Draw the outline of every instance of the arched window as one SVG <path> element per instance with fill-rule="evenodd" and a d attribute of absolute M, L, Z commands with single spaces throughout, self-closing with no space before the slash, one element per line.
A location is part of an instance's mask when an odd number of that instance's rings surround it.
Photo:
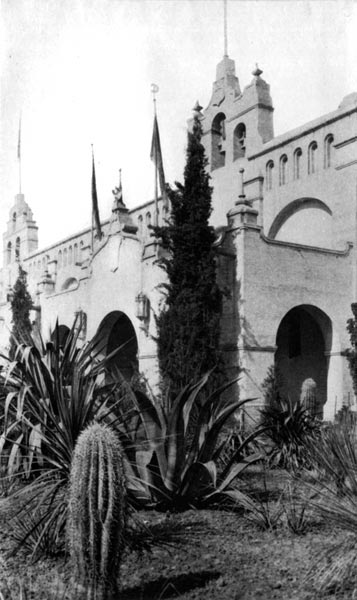
<path fill-rule="evenodd" d="M 77 243 L 75 243 L 73 249 L 73 260 L 74 264 L 77 264 L 78 258 L 78 247 Z"/>
<path fill-rule="evenodd" d="M 233 156 L 234 160 L 241 158 L 245 156 L 246 148 L 246 127 L 244 123 L 239 123 L 234 131 L 233 142 L 234 145 L 233 150 Z"/>
<path fill-rule="evenodd" d="M 295 180 L 300 179 L 301 173 L 301 162 L 302 152 L 301 148 L 297 148 L 294 153 L 294 178 Z"/>
<path fill-rule="evenodd" d="M 16 212 L 14 212 L 12 216 L 12 226 L 14 232 L 16 230 L 17 216 Z"/>
<path fill-rule="evenodd" d="M 279 163 L 279 185 L 281 186 L 286 184 L 287 180 L 287 167 L 288 159 L 286 154 L 285 154 L 281 156 Z"/>
<path fill-rule="evenodd" d="M 327 168 L 331 167 L 332 150 L 332 146 L 334 139 L 333 135 L 331 134 L 330 134 L 326 136 L 324 143 L 324 168 Z"/>
<path fill-rule="evenodd" d="M 309 145 L 308 154 L 308 174 L 312 174 L 316 172 L 316 166 L 317 150 L 318 146 L 315 140 Z"/>
<path fill-rule="evenodd" d="M 16 238 L 15 249 L 15 260 L 18 261 L 20 260 L 20 237 L 18 237 Z"/>
<path fill-rule="evenodd" d="M 59 250 L 58 255 L 58 267 L 59 269 L 62 268 L 62 252 L 63 251 Z"/>
<path fill-rule="evenodd" d="M 7 245 L 7 264 L 10 264 L 11 262 L 12 245 L 10 241 L 9 241 Z"/>
<path fill-rule="evenodd" d="M 138 228 L 139 236 L 142 236 L 143 232 L 143 217 L 144 216 L 140 215 L 138 217 Z"/>
<path fill-rule="evenodd" d="M 211 132 L 212 147 L 211 158 L 211 170 L 219 168 L 225 165 L 225 143 L 226 139 L 225 116 L 223 113 L 218 113 L 215 117 L 212 123 Z"/>
<path fill-rule="evenodd" d="M 266 165 L 266 189 L 271 191 L 273 183 L 273 177 L 274 163 L 271 159 Z"/>
<path fill-rule="evenodd" d="M 65 248 L 63 252 L 63 267 L 66 267 L 67 265 L 67 248 Z"/>
<path fill-rule="evenodd" d="M 69 246 L 68 253 L 68 264 L 72 264 L 72 259 L 73 253 L 72 246 Z"/>
<path fill-rule="evenodd" d="M 151 219 L 151 214 L 152 213 L 148 212 L 146 214 L 146 225 L 147 235 L 150 235 Z"/>

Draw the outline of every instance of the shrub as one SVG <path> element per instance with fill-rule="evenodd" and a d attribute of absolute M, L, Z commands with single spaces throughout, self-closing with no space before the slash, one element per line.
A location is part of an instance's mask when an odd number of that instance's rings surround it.
<path fill-rule="evenodd" d="M 268 406 L 261 411 L 262 419 L 262 425 L 267 428 L 267 435 L 273 445 L 269 455 L 271 463 L 278 467 L 295 470 L 308 465 L 309 459 L 308 454 L 306 451 L 306 445 L 312 439 L 317 439 L 319 434 L 320 426 L 319 422 L 310 415 L 307 410 L 303 408 L 300 402 L 292 403 L 290 399 L 286 400 L 281 398 L 275 405 Z"/>
<path fill-rule="evenodd" d="M 107 426 L 94 423 L 80 434 L 73 455 L 69 488 L 69 503 L 68 534 L 69 548 L 75 572 L 76 582 L 88 589 L 92 597 L 98 600 L 105 600 L 113 594 L 118 593 L 117 578 L 124 547 L 126 523 L 126 495 L 121 446 L 115 433 Z"/>

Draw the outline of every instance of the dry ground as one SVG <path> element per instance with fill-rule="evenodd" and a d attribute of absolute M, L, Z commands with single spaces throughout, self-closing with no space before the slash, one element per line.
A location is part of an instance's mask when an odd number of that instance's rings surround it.
<path fill-rule="evenodd" d="M 318 563 L 321 552 L 344 538 L 345 534 L 329 527 L 327 523 L 314 524 L 306 534 L 299 536 L 291 534 L 283 526 L 275 531 L 261 531 L 238 514 L 216 510 L 192 511 L 170 516 L 153 512 L 140 515 L 148 525 L 162 520 L 180 527 L 184 531 L 182 544 L 178 547 L 169 549 L 157 547 L 149 554 L 145 553 L 140 557 L 132 553 L 126 557 L 121 570 L 122 593 L 119 600 L 160 600 L 166 598 L 179 598 L 183 600 L 247 600 L 260 599 L 303 600 L 323 598 L 305 578 L 313 565 Z M 51 559 L 29 566 L 24 556 L 4 558 L 11 545 L 6 533 L 7 524 L 3 522 L 0 537 L 0 589 L 5 599 L 20 600 L 19 579 L 25 578 L 29 592 L 26 598 L 41 599 L 71 598 L 68 568 L 62 559 Z M 331 593 L 328 598 L 354 599 L 352 588 L 342 593 Z"/>

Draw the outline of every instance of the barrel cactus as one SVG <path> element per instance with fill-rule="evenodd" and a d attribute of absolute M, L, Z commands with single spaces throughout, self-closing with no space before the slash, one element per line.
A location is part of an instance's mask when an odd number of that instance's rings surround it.
<path fill-rule="evenodd" d="M 317 386 L 315 382 L 312 378 L 308 378 L 302 384 L 300 400 L 303 407 L 312 417 L 318 417 L 318 405 L 316 391 Z"/>
<path fill-rule="evenodd" d="M 73 564 L 75 580 L 78 588 L 83 590 L 87 599 L 106 600 L 117 594 L 117 579 L 124 546 L 126 522 L 125 482 L 121 447 L 116 435 L 108 426 L 94 423 L 81 433 L 76 444 L 72 461 L 69 488 L 68 545 Z"/>

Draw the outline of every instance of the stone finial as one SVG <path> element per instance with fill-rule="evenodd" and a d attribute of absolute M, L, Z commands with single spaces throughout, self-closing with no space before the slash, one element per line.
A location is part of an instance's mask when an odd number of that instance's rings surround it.
<path fill-rule="evenodd" d="M 259 68 L 258 63 L 256 63 L 256 67 L 255 68 L 252 72 L 253 76 L 258 77 L 264 72 Z"/>
<path fill-rule="evenodd" d="M 194 115 L 201 116 L 201 112 L 203 107 L 200 105 L 198 100 L 197 100 L 195 105 L 192 110 L 193 110 Z"/>

